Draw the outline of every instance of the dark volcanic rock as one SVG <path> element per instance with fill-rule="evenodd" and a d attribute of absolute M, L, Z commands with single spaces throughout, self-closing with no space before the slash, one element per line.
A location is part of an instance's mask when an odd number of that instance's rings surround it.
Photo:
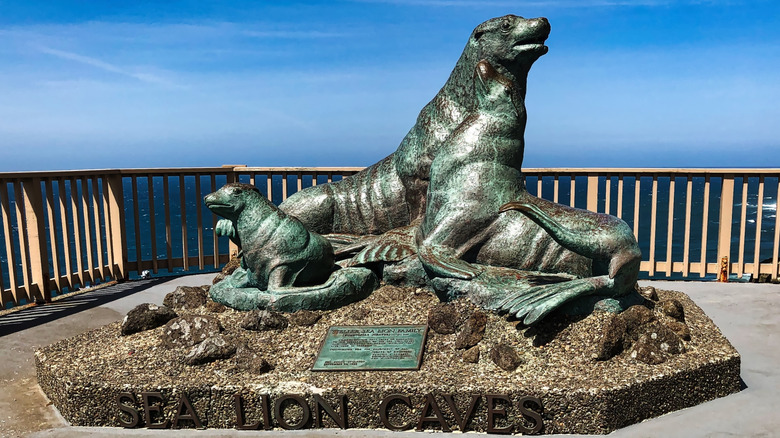
<path fill-rule="evenodd" d="M 601 327 L 600 332 L 597 336 L 598 338 L 593 355 L 593 359 L 601 361 L 608 360 L 622 352 L 624 347 L 624 339 L 626 335 L 626 321 L 622 318 L 616 315 L 610 314 L 611 315 L 605 325 Z"/>
<path fill-rule="evenodd" d="M 236 346 L 225 336 L 221 334 L 217 334 L 207 338 L 195 346 L 184 358 L 184 362 L 189 365 L 197 365 L 231 357 L 236 351 Z"/>
<path fill-rule="evenodd" d="M 660 350 L 657 344 L 651 341 L 647 335 L 641 335 L 637 341 L 632 346 L 630 353 L 630 357 L 639 361 L 652 365 L 656 365 L 665 362 L 667 358 L 667 354 Z"/>
<path fill-rule="evenodd" d="M 683 341 L 673 330 L 657 321 L 648 324 L 642 328 L 642 332 L 637 340 L 632 347 L 630 355 L 633 358 L 649 364 L 656 364 L 664 362 L 668 357 L 668 355 L 675 355 L 685 352 L 685 347 Z"/>
<path fill-rule="evenodd" d="M 361 307 L 353 310 L 349 313 L 349 318 L 353 320 L 358 321 L 362 320 L 366 318 L 370 315 L 371 311 L 365 308 Z"/>
<path fill-rule="evenodd" d="M 205 307 L 208 312 L 215 313 L 221 313 L 227 310 L 227 307 L 224 305 L 211 300 L 208 300 L 205 305 Z"/>
<path fill-rule="evenodd" d="M 625 324 L 625 328 L 624 347 L 637 340 L 641 332 L 642 327 L 651 322 L 656 320 L 654 312 L 646 307 L 641 305 L 635 305 L 627 309 L 618 316 Z"/>
<path fill-rule="evenodd" d="M 428 324 L 431 329 L 437 333 L 442 334 L 454 334 L 457 328 L 458 312 L 453 305 L 445 303 L 440 303 L 431 308 L 428 312 Z"/>
<path fill-rule="evenodd" d="M 666 315 L 679 321 L 684 321 L 684 309 L 682 305 L 679 301 L 673 299 L 671 300 L 667 300 L 660 302 L 658 306 L 662 312 Z"/>
<path fill-rule="evenodd" d="M 321 314 L 312 311 L 306 310 L 300 310 L 293 313 L 288 316 L 289 321 L 292 325 L 301 326 L 312 326 L 321 318 Z"/>
<path fill-rule="evenodd" d="M 247 330 L 257 331 L 276 330 L 282 330 L 288 326 L 288 319 L 284 316 L 281 313 L 267 310 L 254 310 L 245 315 L 240 324 L 241 327 Z"/>
<path fill-rule="evenodd" d="M 195 309 L 205 304 L 208 298 L 207 293 L 202 287 L 178 286 L 174 291 L 167 294 L 163 300 L 163 304 L 168 307 L 174 309 L 181 309 L 190 310 Z"/>
<path fill-rule="evenodd" d="M 234 360 L 238 369 L 254 374 L 266 374 L 274 369 L 273 365 L 254 351 L 245 345 L 242 345 L 238 347 Z"/>
<path fill-rule="evenodd" d="M 149 303 L 145 303 L 137 306 L 127 313 L 122 322 L 121 329 L 121 333 L 123 336 L 159 327 L 177 316 L 173 310 L 165 306 L 159 306 Z"/>
<path fill-rule="evenodd" d="M 162 335 L 163 342 L 166 347 L 171 348 L 183 346 L 190 347 L 221 331 L 220 323 L 215 317 L 196 315 L 187 315 L 170 320 L 165 326 Z"/>
<path fill-rule="evenodd" d="M 658 301 L 659 297 L 655 287 L 651 286 L 646 286 L 648 287 L 641 287 L 637 288 L 637 291 L 645 298 L 652 301 Z"/>
<path fill-rule="evenodd" d="M 507 371 L 513 371 L 524 362 L 523 361 L 514 348 L 504 343 L 500 343 L 492 347 L 489 354 L 490 359 L 499 367 Z"/>
<path fill-rule="evenodd" d="M 217 283 L 225 278 L 231 274 L 240 266 L 241 260 L 239 257 L 232 257 L 229 262 L 225 265 L 220 273 L 216 275 L 212 282 L 212 285 Z"/>
<path fill-rule="evenodd" d="M 463 353 L 462 358 L 464 362 L 471 363 L 478 363 L 480 356 L 480 351 L 479 346 L 475 346 L 468 349 Z"/>
<path fill-rule="evenodd" d="M 665 325 L 681 338 L 684 340 L 689 341 L 691 340 L 691 332 L 689 327 L 685 323 L 677 321 L 670 321 L 665 323 Z"/>
<path fill-rule="evenodd" d="M 478 344 L 483 339 L 487 321 L 487 313 L 477 310 L 471 314 L 458 335 L 455 342 L 455 348 L 460 349 L 470 348 Z"/>

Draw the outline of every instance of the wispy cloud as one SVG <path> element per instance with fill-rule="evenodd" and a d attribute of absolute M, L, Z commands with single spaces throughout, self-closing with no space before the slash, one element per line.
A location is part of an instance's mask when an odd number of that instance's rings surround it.
<path fill-rule="evenodd" d="M 576 1 L 558 0 L 539 0 L 537 1 L 525 1 L 521 3 L 522 7 L 572 8 L 627 6 L 667 6 L 677 3 L 700 4 L 712 4 L 722 3 L 726 1 L 710 0 L 691 0 L 685 1 L 663 0 L 580 0 Z M 472 8 L 477 7 L 481 8 L 492 7 L 516 7 L 520 4 L 515 1 L 445 0 L 351 0 L 360 3 L 368 3 L 435 7 L 467 7 Z"/>
<path fill-rule="evenodd" d="M 342 33 L 316 31 L 262 31 L 246 30 L 240 33 L 245 36 L 262 38 L 295 39 L 309 39 L 332 38 L 336 38 L 348 36 L 350 34 Z"/>
<path fill-rule="evenodd" d="M 63 59 L 73 61 L 100 69 L 106 71 L 133 78 L 143 82 L 160 85 L 178 87 L 178 85 L 156 75 L 148 73 L 135 72 L 101 60 L 96 58 L 75 53 L 38 45 L 32 45 L 37 51 Z"/>

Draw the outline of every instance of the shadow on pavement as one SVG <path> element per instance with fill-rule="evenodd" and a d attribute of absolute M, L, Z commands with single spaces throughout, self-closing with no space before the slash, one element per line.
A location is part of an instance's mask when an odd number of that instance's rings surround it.
<path fill-rule="evenodd" d="M 47 304 L 28 308 L 0 317 L 0 337 L 43 324 L 87 310 L 147 289 L 151 287 L 172 280 L 168 278 L 162 277 L 146 280 L 128 281 L 87 292 Z"/>

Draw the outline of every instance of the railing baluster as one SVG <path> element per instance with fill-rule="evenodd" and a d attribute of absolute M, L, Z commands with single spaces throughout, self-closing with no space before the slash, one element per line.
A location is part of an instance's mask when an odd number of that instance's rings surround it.
<path fill-rule="evenodd" d="M 542 176 L 543 175 L 539 174 L 537 176 L 537 195 L 535 195 L 539 198 L 542 198 Z"/>
<path fill-rule="evenodd" d="M 302 189 L 302 174 L 303 173 L 299 172 L 297 174 L 297 192 L 301 191 Z"/>
<path fill-rule="evenodd" d="M 273 203 L 273 194 L 272 177 L 273 177 L 272 173 L 268 172 L 266 175 L 267 189 L 267 199 L 271 202 Z"/>
<path fill-rule="evenodd" d="M 598 175 L 588 175 L 587 180 L 587 192 L 586 209 L 593 212 L 597 212 L 598 208 Z"/>
<path fill-rule="evenodd" d="M 196 216 L 197 233 L 198 251 L 198 266 L 199 270 L 203 270 L 205 265 L 204 256 L 203 228 L 202 213 L 202 197 L 203 197 L 201 189 L 201 174 L 196 174 L 195 186 L 196 194 L 196 201 L 195 203 L 197 207 Z"/>
<path fill-rule="evenodd" d="M 754 245 L 755 245 L 754 252 L 753 273 L 753 277 L 757 282 L 760 272 L 760 266 L 761 262 L 760 257 L 760 249 L 761 235 L 763 211 L 764 181 L 764 176 L 759 177 L 758 199 L 757 204 L 756 227 L 756 231 Z"/>
<path fill-rule="evenodd" d="M 99 277 L 103 282 L 105 279 L 103 249 L 99 205 L 99 194 L 97 177 L 93 176 L 91 180 L 92 184 L 92 193 L 93 213 L 94 219 L 95 239 L 97 250 L 97 277 Z"/>
<path fill-rule="evenodd" d="M 156 222 L 155 217 L 154 186 L 153 175 L 147 175 L 148 193 L 149 217 L 150 225 L 151 247 L 151 258 L 153 273 L 158 273 L 157 248 Z"/>
<path fill-rule="evenodd" d="M 327 182 L 329 183 L 333 182 L 332 181 L 333 172 L 329 172 L 331 171 L 327 172 Z"/>
<path fill-rule="evenodd" d="M 165 228 L 166 250 L 166 264 L 168 273 L 173 273 L 172 246 L 172 236 L 170 216 L 170 204 L 169 181 L 169 175 L 163 175 L 163 202 L 164 210 Z"/>
<path fill-rule="evenodd" d="M 185 182 L 185 175 L 181 173 L 178 177 L 180 192 L 179 194 L 180 198 L 180 207 L 181 225 L 182 247 L 182 266 L 184 271 L 189 271 L 188 242 L 186 211 Z M 254 185 L 253 181 L 251 185 Z"/>
<path fill-rule="evenodd" d="M 11 215 L 10 205 L 6 181 L 0 181 L 0 204 L 2 207 L 2 218 L 4 230 L 5 241 L 9 278 L 9 286 L 15 302 L 18 304 L 23 296 L 20 296 L 20 285 L 17 276 L 16 266 L 19 264 L 13 247 L 12 238 Z"/>
<path fill-rule="evenodd" d="M 107 265 L 104 269 L 104 276 L 107 278 L 121 279 L 121 277 L 115 269 L 116 264 L 114 258 L 115 240 L 120 238 L 118 230 L 112 230 L 112 224 L 111 209 L 109 201 L 111 190 L 109 186 L 109 176 L 105 175 L 101 178 L 102 184 L 103 224 L 104 224 L 106 245 Z"/>
<path fill-rule="evenodd" d="M 86 287 L 88 279 L 85 277 L 83 261 L 84 257 L 82 245 L 83 240 L 81 224 L 83 223 L 82 218 L 82 211 L 79 202 L 79 178 L 73 178 L 69 180 L 70 190 L 70 214 L 73 225 L 72 226 L 73 237 L 75 249 L 76 264 L 75 268 L 77 277 L 76 281 L 80 288 Z"/>
<path fill-rule="evenodd" d="M 732 267 L 730 249 L 731 251 L 731 228 L 733 211 L 734 181 L 734 174 L 727 174 L 722 177 L 722 185 L 720 201 L 719 214 L 718 260 L 722 257 L 729 257 L 728 271 L 731 272 Z"/>
<path fill-rule="evenodd" d="M 218 237 L 216 233 L 217 216 L 213 213 L 211 214 L 212 220 L 213 249 L 213 264 L 214 268 L 219 268 L 220 264 L 219 244 Z M 216 174 L 212 173 L 210 175 L 211 188 L 211 192 L 216 191 Z"/>
<path fill-rule="evenodd" d="M 674 212 L 675 184 L 675 180 L 674 175 L 670 175 L 669 197 L 668 214 L 667 233 L 666 274 L 667 277 L 671 276 L 673 260 L 672 257 L 673 230 Z"/>
<path fill-rule="evenodd" d="M 553 202 L 558 203 L 559 197 L 559 175 L 556 175 L 552 178 L 554 178 L 554 187 L 553 198 Z"/>
<path fill-rule="evenodd" d="M 780 178 L 779 176 L 777 190 L 775 198 L 775 225 L 773 259 L 773 279 L 780 279 L 780 210 Z"/>
<path fill-rule="evenodd" d="M 25 296 L 23 297 L 28 301 L 32 299 L 32 280 L 28 265 L 29 259 L 26 221 L 24 217 L 24 205 L 25 201 L 22 194 L 22 183 L 20 179 L 13 182 L 14 190 L 14 197 L 18 231 L 18 241 L 20 248 L 20 256 L 22 268 L 22 277 Z"/>
<path fill-rule="evenodd" d="M 576 174 L 572 174 L 570 180 L 570 205 L 571 207 L 575 207 L 576 203 Z"/>
<path fill-rule="evenodd" d="M 78 283 L 78 279 L 74 281 L 74 272 L 72 264 L 72 257 L 70 249 L 70 238 L 74 233 L 68 220 L 67 209 L 67 200 L 65 178 L 58 180 L 59 201 L 61 228 L 63 231 L 63 246 L 68 285 L 69 288 L 74 289 Z M 72 181 L 68 181 L 72 191 L 73 189 Z"/>
<path fill-rule="evenodd" d="M 56 231 L 54 211 L 55 207 L 52 178 L 47 178 L 45 181 L 45 185 L 47 209 L 47 214 L 49 226 L 49 235 L 51 255 L 54 274 L 54 281 L 58 291 L 63 289 L 62 280 L 62 275 L 60 266 L 58 249 L 61 243 L 61 239 Z"/>
<path fill-rule="evenodd" d="M 610 214 L 611 200 L 611 186 L 612 184 L 611 177 L 608 173 L 605 179 L 605 201 L 604 214 Z"/>
<path fill-rule="evenodd" d="M 635 178 L 634 195 L 634 199 L 633 230 L 636 239 L 639 240 L 639 219 L 640 221 L 639 212 L 639 204 L 641 181 L 641 176 L 637 175 Z"/>
<path fill-rule="evenodd" d="M 748 181 L 747 176 L 743 176 L 741 215 L 740 229 L 739 233 L 739 253 L 737 274 L 740 278 L 744 273 L 745 266 L 744 263 L 745 256 L 744 252 L 746 232 L 746 221 L 747 203 Z"/>
<path fill-rule="evenodd" d="M 97 281 L 97 277 L 95 274 L 95 266 L 93 258 L 93 253 L 92 230 L 91 221 L 89 213 L 89 206 L 88 202 L 89 196 L 89 187 L 87 177 L 82 177 L 81 180 L 82 191 L 81 196 L 81 206 L 80 211 L 83 218 L 84 228 L 84 234 L 86 251 L 87 263 L 86 270 L 91 282 L 93 284 Z"/>
<path fill-rule="evenodd" d="M 283 171 L 282 176 L 282 201 L 286 200 L 287 199 L 288 173 Z"/>
<path fill-rule="evenodd" d="M 700 260 L 701 260 L 700 276 L 705 277 L 708 272 L 707 255 L 706 251 L 707 245 L 708 223 L 710 186 L 710 176 L 706 174 L 705 179 L 703 199 L 702 228 L 702 239 L 701 256 Z"/>
<path fill-rule="evenodd" d="M 651 224 L 650 229 L 649 252 L 650 267 L 649 271 L 649 275 L 652 276 L 655 274 L 656 266 L 655 250 L 656 240 L 657 209 L 657 174 L 653 174 L 651 201 Z"/>
<path fill-rule="evenodd" d="M 106 216 L 107 230 L 109 230 L 111 243 L 109 249 L 110 271 L 115 279 L 120 280 L 128 278 L 128 268 L 126 264 L 128 256 L 127 251 L 127 241 L 124 204 L 124 195 L 123 178 L 121 174 L 113 174 L 104 176 L 104 199 L 108 208 L 104 210 Z M 135 220 L 137 221 L 138 204 L 135 192 L 133 195 L 134 202 Z M 136 250 L 137 254 L 140 250 L 140 244 Z M 140 256 L 139 259 L 139 268 L 140 266 Z"/>
<path fill-rule="evenodd" d="M 692 196 L 692 175 L 688 175 L 686 178 L 687 182 L 686 193 L 686 204 L 684 240 L 683 255 L 683 276 L 687 277 L 690 270 L 690 234 L 691 218 Z"/>
<path fill-rule="evenodd" d="M 616 216 L 622 219 L 623 212 L 623 196 L 624 174 L 618 174 L 618 180 L 617 207 Z"/>
<path fill-rule="evenodd" d="M 136 255 L 136 271 L 139 275 L 144 269 L 144 265 L 142 259 L 141 232 L 140 229 L 140 206 L 141 204 L 138 195 L 137 181 L 139 177 L 134 174 L 131 178 L 132 191 L 134 211 L 134 231 Z"/>

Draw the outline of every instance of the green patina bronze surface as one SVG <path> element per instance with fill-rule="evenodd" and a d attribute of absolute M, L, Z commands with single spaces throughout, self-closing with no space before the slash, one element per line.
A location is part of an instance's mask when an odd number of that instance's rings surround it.
<path fill-rule="evenodd" d="M 372 326 L 331 326 L 328 331 L 312 368 L 313 371 L 366 370 L 413 370 L 419 368 L 427 332 L 427 325 L 374 325 Z"/>
<path fill-rule="evenodd" d="M 634 235 L 622 219 L 565 206 L 531 196 L 525 189 L 522 171 L 526 117 L 525 97 L 528 72 L 534 62 L 548 51 L 544 43 L 551 29 L 545 18 L 530 19 L 509 15 L 481 23 L 473 32 L 447 83 L 423 110 L 396 152 L 357 174 L 334 183 L 304 189 L 286 200 L 276 211 L 267 201 L 245 219 L 233 219 L 220 203 L 212 200 L 209 207 L 230 220 L 218 223 L 217 234 L 228 235 L 244 248 L 244 265 L 212 292 L 216 299 L 240 309 L 271 307 L 290 311 L 332 307 L 366 296 L 377 282 L 365 272 L 368 267 L 387 283 L 423 286 L 433 289 L 443 301 L 464 295 L 485 308 L 512 314 L 530 326 L 560 307 L 588 313 L 595 307 L 619 311 L 638 300 L 634 290 L 641 257 Z M 263 245 L 251 244 L 242 236 L 276 230 L 273 239 L 252 238 Z M 284 256 L 270 255 L 269 248 L 279 248 Z M 325 237 L 336 247 L 335 253 Z"/>
<path fill-rule="evenodd" d="M 242 248 L 241 265 L 229 276 L 212 287 L 209 292 L 214 300 L 236 309 L 245 310 L 268 308 L 285 311 L 325 309 L 341 306 L 362 298 L 375 289 L 378 284 L 374 274 L 367 268 L 339 269 L 334 262 L 333 248 L 327 239 L 307 229 L 298 220 L 283 213 L 267 200 L 253 185 L 231 183 L 205 197 L 204 201 L 208 208 L 225 219 L 219 221 L 215 231 L 219 235 L 226 235 Z"/>

